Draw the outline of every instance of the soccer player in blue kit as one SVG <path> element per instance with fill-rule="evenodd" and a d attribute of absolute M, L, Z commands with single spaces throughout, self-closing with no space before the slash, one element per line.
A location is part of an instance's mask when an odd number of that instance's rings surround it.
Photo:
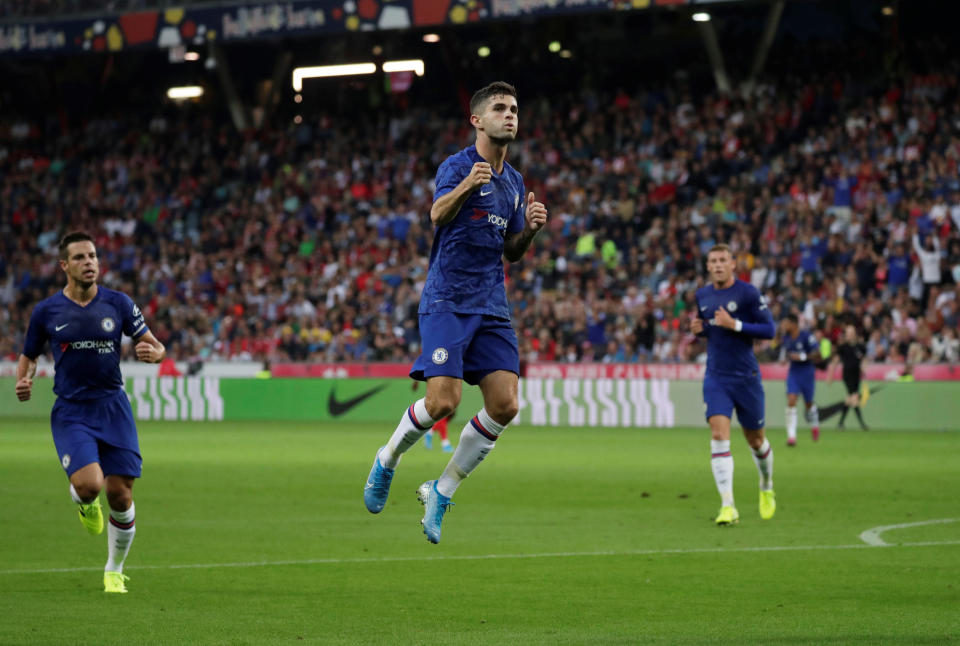
<path fill-rule="evenodd" d="M 60 461 L 70 481 L 70 495 L 79 508 L 80 521 L 91 535 L 102 534 L 104 524 L 99 495 L 105 484 L 110 513 L 108 529 L 108 557 L 104 574 L 104 592 L 125 593 L 127 576 L 121 572 L 135 533 L 135 509 L 132 497 L 133 481 L 141 475 L 141 456 L 132 411 L 123 384 L 119 365 L 121 338 L 124 333 L 138 342 L 134 349 L 138 360 L 158 364 L 165 356 L 165 348 L 148 329 L 140 310 L 126 294 L 98 286 L 99 263 L 93 239 L 84 232 L 67 233 L 60 243 L 60 266 L 67 278 L 66 288 L 36 305 L 33 309 L 17 369 L 16 395 L 21 402 L 30 399 L 38 358 L 49 341 L 55 362 L 54 392 L 58 395 L 50 416 L 53 438 Z"/>
<path fill-rule="evenodd" d="M 470 101 L 470 122 L 476 133 L 476 143 L 447 158 L 437 170 L 434 200 L 429 217 L 436 228 L 427 277 L 421 297 L 418 317 L 423 350 L 411 369 L 410 377 L 427 382 L 426 396 L 407 408 L 389 442 L 378 450 L 364 489 L 364 503 L 371 513 L 379 513 L 385 505 L 393 475 L 403 453 L 410 449 L 435 422 L 451 414 L 459 406 L 463 381 L 480 387 L 485 405 L 464 427 L 452 459 L 438 479 L 422 483 L 417 494 L 424 507 L 423 530 L 431 544 L 440 541 L 442 519 L 458 486 L 492 450 L 499 436 L 518 412 L 519 353 L 504 284 L 503 256 L 512 263 L 521 259 L 546 221 L 547 211 L 532 193 L 526 194 L 522 176 L 505 161 L 508 145 L 517 136 L 518 108 L 516 89 L 507 83 L 495 82 L 477 91 Z"/>
<path fill-rule="evenodd" d="M 759 508 L 761 519 L 773 518 L 776 507 L 773 485 L 773 451 L 764 434 L 765 404 L 758 363 L 753 351 L 753 343 L 756 338 L 772 339 L 776 331 L 773 320 L 763 298 L 754 286 L 734 278 L 736 262 L 727 244 L 717 244 L 707 253 L 707 269 L 712 282 L 696 291 L 697 317 L 691 321 L 691 332 L 707 336 L 707 363 L 703 386 L 706 415 L 711 431 L 711 466 L 723 506 L 714 522 L 721 526 L 737 523 L 740 517 L 734 503 L 733 488 L 734 465 L 730 447 L 730 431 L 732 412 L 736 412 L 760 475 Z"/>
<path fill-rule="evenodd" d="M 788 446 L 795 446 L 797 439 L 797 411 L 796 406 L 799 394 L 803 395 L 806 411 L 806 418 L 811 425 L 811 432 L 813 441 L 819 440 L 819 411 L 814 401 L 815 385 L 815 361 L 820 359 L 819 343 L 808 330 L 800 330 L 798 317 L 791 313 L 784 318 L 781 324 L 782 335 L 781 344 L 786 359 L 790 360 L 786 384 L 787 393 L 786 426 Z"/>

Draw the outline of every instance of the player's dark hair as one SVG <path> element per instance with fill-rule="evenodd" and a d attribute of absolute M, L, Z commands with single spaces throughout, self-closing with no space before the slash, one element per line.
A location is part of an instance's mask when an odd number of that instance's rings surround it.
<path fill-rule="evenodd" d="M 729 253 L 732 258 L 733 256 L 733 252 L 729 245 L 725 243 L 718 243 L 710 248 L 707 254 L 709 256 L 710 253 L 719 252 L 725 252 Z"/>
<path fill-rule="evenodd" d="M 790 321 L 791 322 L 795 324 L 799 324 L 799 318 L 796 314 L 791 312 L 792 313 L 789 313 L 784 316 L 784 320 Z"/>
<path fill-rule="evenodd" d="M 94 242 L 93 238 L 87 233 L 80 231 L 76 231 L 67 234 L 59 241 L 59 256 L 61 260 L 67 260 L 68 256 L 67 249 L 70 244 L 76 242 L 87 241 Z"/>
<path fill-rule="evenodd" d="M 471 114 L 477 114 L 480 107 L 490 98 L 497 95 L 507 95 L 512 96 L 517 99 L 517 92 L 514 86 L 502 81 L 496 81 L 476 91 L 470 101 L 470 110 Z"/>

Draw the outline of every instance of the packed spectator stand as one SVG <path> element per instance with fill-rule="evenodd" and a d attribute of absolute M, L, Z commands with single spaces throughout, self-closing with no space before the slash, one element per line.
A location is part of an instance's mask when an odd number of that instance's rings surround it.
<path fill-rule="evenodd" d="M 934 72 L 903 71 L 868 80 L 842 74 L 789 77 L 755 87 L 748 96 L 725 97 L 667 82 L 635 91 L 572 89 L 564 94 L 521 92 L 521 135 L 508 157 L 550 212 L 549 224 L 523 262 L 507 266 L 508 293 L 524 359 L 545 361 L 680 362 L 701 360 L 705 346 L 686 331 L 695 289 L 705 282 L 704 255 L 717 241 L 731 244 L 739 264 L 738 276 L 763 290 L 775 319 L 793 310 L 820 336 L 837 340 L 845 322 L 859 327 L 872 362 L 956 362 L 960 351 L 960 100 L 957 69 L 948 65 Z M 445 157 L 473 141 L 466 118 L 430 105 L 416 105 L 365 119 L 330 113 L 308 114 L 296 126 L 239 133 L 213 116 L 160 111 L 153 115 L 100 118 L 70 129 L 19 119 L 0 124 L 0 354 L 15 360 L 33 304 L 63 285 L 56 261 L 58 238 L 69 229 L 92 231 L 101 255 L 102 284 L 124 290 L 142 306 L 154 332 L 177 360 L 410 361 L 418 354 L 417 308 L 432 238 L 429 214 L 435 169 Z M 777 340 L 757 346 L 763 359 L 778 359 Z"/>

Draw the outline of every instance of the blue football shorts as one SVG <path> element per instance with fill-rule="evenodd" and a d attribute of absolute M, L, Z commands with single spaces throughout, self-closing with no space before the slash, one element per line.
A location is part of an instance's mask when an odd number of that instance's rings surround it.
<path fill-rule="evenodd" d="M 705 415 L 707 419 L 715 415 L 722 415 L 732 419 L 732 412 L 736 411 L 738 421 L 745 430 L 758 430 L 764 427 L 765 403 L 763 387 L 759 376 L 743 377 L 720 377 L 706 374 L 703 383 L 703 394 L 706 410 Z"/>
<path fill-rule="evenodd" d="M 414 379 L 423 381 L 430 377 L 445 376 L 460 378 L 472 385 L 478 384 L 486 375 L 499 370 L 511 371 L 519 375 L 519 357 L 517 336 L 509 320 L 485 315 L 445 312 L 419 315 L 419 327 L 422 344 L 422 352 L 413 365 L 409 374 Z"/>
<path fill-rule="evenodd" d="M 798 371 L 789 369 L 786 382 L 787 394 L 802 394 L 804 401 L 810 403 L 814 401 L 815 385 L 815 374 L 813 370 L 805 371 Z"/>
<path fill-rule="evenodd" d="M 77 470 L 92 463 L 99 463 L 104 475 L 116 475 L 140 478 L 142 462 L 132 410 L 126 394 L 122 390 L 103 398 L 89 401 L 73 401 L 57 398 L 51 413 L 51 427 L 55 446 L 62 466 L 69 477 Z"/>

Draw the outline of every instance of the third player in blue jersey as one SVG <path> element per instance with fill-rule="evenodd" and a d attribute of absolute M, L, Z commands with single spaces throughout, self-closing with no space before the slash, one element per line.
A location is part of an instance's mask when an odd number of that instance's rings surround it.
<path fill-rule="evenodd" d="M 476 143 L 444 160 L 437 172 L 434 202 L 429 216 L 436 229 L 428 273 L 419 305 L 422 352 L 410 371 L 411 378 L 427 381 L 427 394 L 406 410 L 388 443 L 378 451 L 366 483 L 364 497 L 367 510 L 378 514 L 385 505 L 394 471 L 402 455 L 438 420 L 450 415 L 461 402 L 462 380 L 481 389 L 485 406 L 465 425 L 455 452 L 440 478 L 423 483 L 417 493 L 426 510 L 421 524 L 430 543 L 440 541 L 441 521 L 459 484 L 481 463 L 518 410 L 519 353 L 504 284 L 503 257 L 514 263 L 521 259 L 546 221 L 547 211 L 532 193 L 526 194 L 521 175 L 506 162 L 507 145 L 516 137 L 519 111 L 515 88 L 499 81 L 479 90 L 470 101 L 470 122 L 476 132 Z"/>
<path fill-rule="evenodd" d="M 786 383 L 787 393 L 786 424 L 788 446 L 796 446 L 798 416 L 796 406 L 799 394 L 803 396 L 806 409 L 806 419 L 810 422 L 813 442 L 819 440 L 819 412 L 814 400 L 815 392 L 815 362 L 820 359 L 819 343 L 808 330 L 800 330 L 798 317 L 794 314 L 788 314 L 781 323 L 782 335 L 781 339 L 782 357 L 790 362 Z"/>
<path fill-rule="evenodd" d="M 760 475 L 760 516 L 765 519 L 772 518 L 775 508 L 773 485 L 773 451 L 764 434 L 764 395 L 757 361 L 753 351 L 753 341 L 758 338 L 772 339 L 775 333 L 775 325 L 762 297 L 755 287 L 734 277 L 736 262 L 729 247 L 718 243 L 707 253 L 707 268 L 712 282 L 696 291 L 697 317 L 691 323 L 691 332 L 707 336 L 707 363 L 703 386 L 706 415 L 711 431 L 711 465 L 722 503 L 716 524 L 726 525 L 738 522 L 739 516 L 733 498 L 733 460 L 730 448 L 730 430 L 732 414 L 735 409 Z"/>

